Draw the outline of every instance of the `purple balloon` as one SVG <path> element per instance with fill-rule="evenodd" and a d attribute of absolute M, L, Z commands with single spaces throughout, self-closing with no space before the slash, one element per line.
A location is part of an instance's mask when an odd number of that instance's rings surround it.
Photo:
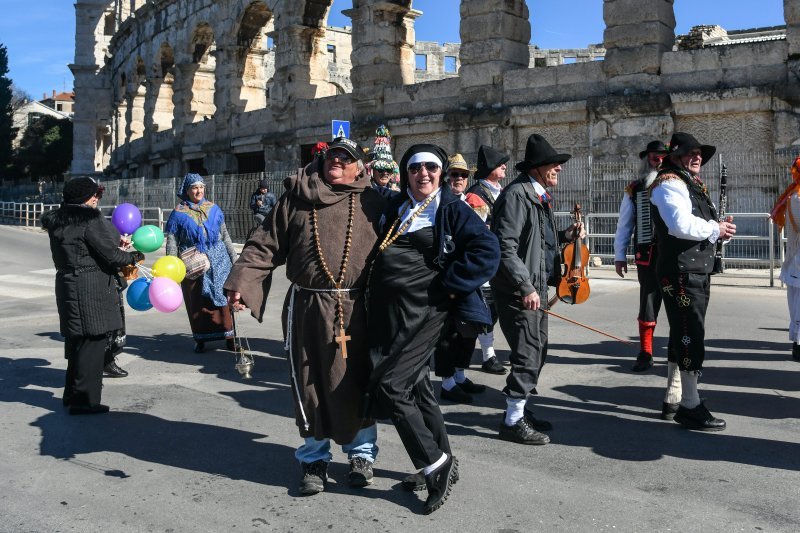
<path fill-rule="evenodd" d="M 151 303 L 158 311 L 165 312 L 172 312 L 179 308 L 183 301 L 183 296 L 181 288 L 176 282 L 169 278 L 163 277 L 157 277 L 152 279 L 149 290 L 149 298 Z"/>
<path fill-rule="evenodd" d="M 142 220 L 142 216 L 140 211 L 135 205 L 128 203 L 123 203 L 115 208 L 112 215 L 112 222 L 121 234 L 126 235 L 131 235 L 141 226 Z"/>

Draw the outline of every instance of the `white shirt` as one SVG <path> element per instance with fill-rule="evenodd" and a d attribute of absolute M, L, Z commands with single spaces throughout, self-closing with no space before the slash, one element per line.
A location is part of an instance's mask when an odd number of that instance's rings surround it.
<path fill-rule="evenodd" d="M 667 226 L 669 235 L 682 239 L 697 241 L 708 239 L 711 244 L 715 243 L 719 237 L 719 225 L 717 221 L 704 219 L 693 215 L 689 192 L 685 183 L 679 179 L 670 179 L 660 183 L 652 189 L 650 199 L 652 204 L 658 208 L 660 216 Z"/>
<path fill-rule="evenodd" d="M 615 261 L 626 261 L 626 251 L 629 244 L 635 227 L 634 206 L 632 199 L 628 193 L 624 194 L 619 210 L 619 217 L 614 242 Z"/>
<path fill-rule="evenodd" d="M 545 188 L 535 179 L 532 177 L 530 177 L 531 182 L 536 192 L 539 196 L 541 198 L 547 192 Z"/>
<path fill-rule="evenodd" d="M 502 186 L 496 186 L 491 182 L 482 179 L 478 181 L 485 186 L 490 192 L 495 201 L 499 196 L 502 191 Z"/>
<path fill-rule="evenodd" d="M 787 241 L 785 257 L 781 269 L 780 278 L 785 284 L 800 288 L 800 232 L 795 232 L 790 216 L 790 212 L 798 226 L 800 226 L 800 199 L 795 192 L 789 199 L 785 217 L 785 234 Z"/>
<path fill-rule="evenodd" d="M 441 188 L 439 188 L 431 195 L 435 197 L 426 208 L 418 215 L 414 219 L 407 229 L 400 234 L 411 233 L 423 228 L 430 227 L 434 225 L 436 213 L 440 204 Z M 398 227 L 402 227 L 405 223 L 421 206 L 430 196 L 427 197 L 421 201 L 415 201 L 409 189 L 408 194 L 412 204 L 405 203 L 399 208 L 398 213 L 400 220 Z"/>

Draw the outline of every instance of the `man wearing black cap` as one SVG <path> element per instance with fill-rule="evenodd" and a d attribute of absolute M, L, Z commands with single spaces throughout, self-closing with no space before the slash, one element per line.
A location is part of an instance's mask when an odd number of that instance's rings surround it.
<path fill-rule="evenodd" d="M 264 219 L 267 217 L 277 201 L 275 195 L 268 190 L 269 182 L 265 177 L 259 181 L 258 188 L 251 196 L 250 203 L 250 207 L 253 212 L 254 218 L 257 224 L 259 225 L 263 224 Z"/>
<path fill-rule="evenodd" d="M 262 321 L 273 270 L 283 264 L 291 284 L 282 319 L 296 422 L 304 442 L 294 453 L 302 468 L 299 492 L 303 495 L 312 495 L 325 490 L 331 453 L 331 439 L 340 444 L 350 463 L 348 481 L 351 486 L 362 487 L 373 482 L 372 465 L 378 453 L 376 422 L 363 416 L 360 408 L 370 374 L 365 298 L 368 264 L 378 238 L 379 224 L 387 201 L 370 186 L 363 162 L 364 152 L 355 141 L 340 136 L 297 176 L 285 181 L 286 190 L 262 226 L 258 227 L 248 241 L 224 284 L 231 306 L 235 309 L 249 308 L 256 319 Z"/>
<path fill-rule="evenodd" d="M 652 341 L 658 313 L 661 306 L 661 294 L 655 272 L 655 244 L 650 213 L 650 188 L 656 177 L 658 168 L 667 151 L 662 141 L 654 140 L 639 155 L 642 162 L 637 179 L 627 186 L 622 199 L 614 244 L 616 273 L 622 278 L 627 271 L 626 251 L 632 235 L 634 235 L 635 262 L 637 266 L 637 275 L 640 286 L 640 294 L 638 318 L 640 341 L 640 352 L 632 371 L 641 372 L 653 367 L 653 356 Z"/>
<path fill-rule="evenodd" d="M 547 444 L 550 438 L 541 432 L 553 428 L 549 422 L 535 418 L 526 405 L 528 398 L 536 392 L 536 386 L 547 355 L 548 341 L 547 288 L 558 284 L 560 273 L 558 266 L 559 244 L 574 241 L 577 234 L 584 234 L 582 225 L 574 224 L 561 232 L 556 229 L 550 195 L 546 189 L 556 187 L 562 164 L 570 159 L 571 155 L 557 153 L 541 135 L 533 134 L 528 138 L 524 160 L 515 167 L 521 174 L 506 187 L 495 203 L 492 229 L 499 238 L 501 255 L 499 271 L 491 283 L 500 325 L 511 349 L 510 359 L 512 367 L 504 389 L 507 408 L 499 433 L 501 439 L 524 444 Z"/>
<path fill-rule="evenodd" d="M 731 239 L 736 229 L 731 217 L 718 223 L 716 209 L 709 197 L 706 185 L 699 178 L 700 169 L 715 153 L 715 146 L 701 145 L 691 134 L 676 132 L 671 139 L 668 153 L 651 189 L 651 199 L 658 249 L 656 268 L 670 328 L 668 347 L 669 364 L 667 394 L 662 409 L 662 418 L 669 419 L 674 414 L 674 420 L 689 429 L 704 431 L 720 431 L 726 428 L 725 421 L 714 417 L 701 401 L 697 389 L 697 382 L 704 360 L 704 322 L 710 294 L 710 277 L 714 262 L 715 244 L 718 239 Z M 679 395 L 680 405 L 673 403 Z"/>
<path fill-rule="evenodd" d="M 119 246 L 129 246 L 130 242 L 122 239 L 114 226 L 104 218 L 97 206 L 104 189 L 91 177 L 79 177 L 68 181 L 63 190 L 63 202 L 59 208 L 45 213 L 41 219 L 42 225 L 48 232 L 52 257 L 57 271 L 55 289 L 61 332 L 65 339 L 65 357 L 68 361 L 63 402 L 71 415 L 105 413 L 110 409 L 101 403 L 102 380 L 105 354 L 116 332 L 124 328 L 118 284 L 122 283 L 118 272 L 121 267 L 135 264 L 145 258 L 140 251 L 124 252 Z"/>

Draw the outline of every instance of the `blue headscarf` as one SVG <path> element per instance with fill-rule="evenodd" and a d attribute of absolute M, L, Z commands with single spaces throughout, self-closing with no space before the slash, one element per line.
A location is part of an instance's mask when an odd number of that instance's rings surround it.
<path fill-rule="evenodd" d="M 182 184 L 177 192 L 177 196 L 183 200 L 188 201 L 187 193 L 192 186 L 196 184 L 201 184 L 205 187 L 205 183 L 203 179 L 199 174 L 193 173 L 188 173 L 185 177 Z"/>

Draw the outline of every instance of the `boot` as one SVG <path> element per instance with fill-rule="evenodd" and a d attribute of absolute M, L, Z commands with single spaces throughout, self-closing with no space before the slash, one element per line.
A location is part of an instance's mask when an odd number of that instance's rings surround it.
<path fill-rule="evenodd" d="M 128 376 L 128 372 L 117 365 L 115 360 L 113 360 L 105 366 L 103 372 L 104 377 L 117 378 L 122 378 Z"/>

